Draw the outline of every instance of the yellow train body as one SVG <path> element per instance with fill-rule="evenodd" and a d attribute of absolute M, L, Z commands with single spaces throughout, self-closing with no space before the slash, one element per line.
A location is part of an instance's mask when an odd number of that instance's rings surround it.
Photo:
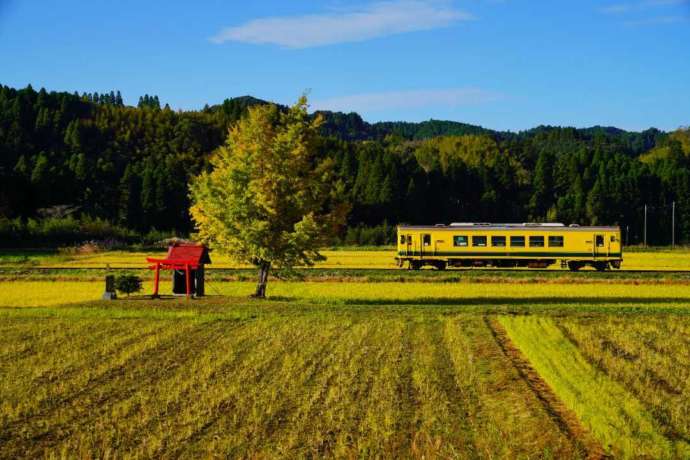
<path fill-rule="evenodd" d="M 622 246 L 619 227 L 591 226 L 565 226 L 561 224 L 480 224 L 469 223 L 431 226 L 397 226 L 397 263 L 402 267 L 407 263 L 409 268 L 418 269 L 427 266 L 443 269 L 447 267 L 472 267 L 479 266 L 544 268 L 559 263 L 561 267 L 576 270 L 585 266 L 591 266 L 598 270 L 621 267 L 622 259 Z"/>

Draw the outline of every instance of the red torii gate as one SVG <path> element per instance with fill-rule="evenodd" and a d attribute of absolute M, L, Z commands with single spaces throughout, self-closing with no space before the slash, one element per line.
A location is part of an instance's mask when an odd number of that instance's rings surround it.
<path fill-rule="evenodd" d="M 202 245 L 186 243 L 175 243 L 168 247 L 168 253 L 166 259 L 147 258 L 147 262 L 152 263 L 148 268 L 155 270 L 153 298 L 159 297 L 159 290 L 160 270 L 185 270 L 185 275 L 186 295 L 188 299 L 191 295 L 191 270 L 203 270 L 204 264 L 211 262 L 208 252 L 208 248 Z"/>

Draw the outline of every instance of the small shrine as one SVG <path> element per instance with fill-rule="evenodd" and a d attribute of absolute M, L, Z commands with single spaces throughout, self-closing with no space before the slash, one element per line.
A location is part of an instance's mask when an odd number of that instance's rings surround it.
<path fill-rule="evenodd" d="M 211 263 L 209 250 L 206 246 L 192 243 L 174 243 L 169 246 L 167 255 L 165 259 L 146 258 L 150 264 L 149 268 L 155 271 L 154 280 L 154 291 L 152 295 L 155 298 L 159 297 L 160 270 L 171 270 L 172 274 L 173 295 L 185 295 L 189 298 L 193 296 L 200 297 L 204 295 L 205 265 Z"/>

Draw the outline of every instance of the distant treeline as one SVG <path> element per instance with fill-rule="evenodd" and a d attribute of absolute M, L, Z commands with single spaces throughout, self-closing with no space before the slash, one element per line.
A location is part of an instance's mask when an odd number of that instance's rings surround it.
<path fill-rule="evenodd" d="M 87 216 L 76 218 L 72 216 L 65 217 L 51 217 L 22 219 L 18 217 L 13 219 L 0 218 L 0 248 L 12 248 L 31 247 L 35 248 L 50 247 L 73 247 L 78 246 L 85 242 L 96 242 L 104 248 L 117 248 L 134 245 L 152 246 L 163 243 L 168 239 L 177 236 L 169 231 L 159 231 L 155 229 L 142 233 L 116 225 L 106 220 Z"/>
<path fill-rule="evenodd" d="M 447 121 L 366 123 L 356 114 L 320 112 L 324 119 L 321 153 L 334 159 L 353 208 L 339 241 L 363 244 L 390 240 L 396 223 L 501 222 L 551 221 L 585 224 L 619 224 L 630 244 L 642 241 L 644 205 L 648 205 L 648 241 L 656 245 L 671 241 L 671 202 L 676 202 L 676 241 L 690 242 L 690 132 L 683 129 L 668 134 L 655 129 L 635 133 L 603 126 L 584 129 L 541 127 L 519 133 L 499 132 L 467 124 Z M 30 87 L 19 90 L 0 85 L 0 217 L 6 229 L 16 227 L 16 222 L 40 221 L 41 216 L 105 222 L 141 235 L 155 229 L 185 234 L 191 231 L 187 182 L 207 166 L 208 155 L 225 141 L 229 126 L 241 117 L 250 105 L 266 103 L 251 97 L 234 98 L 198 111 L 173 111 L 156 96 L 141 96 L 137 107 L 124 106 L 120 92 L 80 94 L 37 91 Z"/>

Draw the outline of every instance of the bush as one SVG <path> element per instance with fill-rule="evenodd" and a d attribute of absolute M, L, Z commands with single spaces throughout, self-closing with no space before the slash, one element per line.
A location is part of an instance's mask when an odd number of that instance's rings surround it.
<path fill-rule="evenodd" d="M 126 274 L 117 276 L 115 280 L 115 288 L 120 292 L 127 294 L 127 298 L 132 293 L 138 292 L 142 290 L 142 281 L 140 277 L 135 275 L 128 275 Z"/>
<path fill-rule="evenodd" d="M 11 219 L 4 217 L 0 217 L 0 237 L 5 241 L 10 240 L 17 239 L 21 238 L 25 230 L 24 226 L 20 218 Z"/>
<path fill-rule="evenodd" d="M 126 228 L 118 226 L 106 220 L 98 218 L 92 218 L 88 216 L 83 216 L 79 222 L 79 236 L 87 240 L 110 240 L 133 241 L 139 238 L 137 233 Z"/>

